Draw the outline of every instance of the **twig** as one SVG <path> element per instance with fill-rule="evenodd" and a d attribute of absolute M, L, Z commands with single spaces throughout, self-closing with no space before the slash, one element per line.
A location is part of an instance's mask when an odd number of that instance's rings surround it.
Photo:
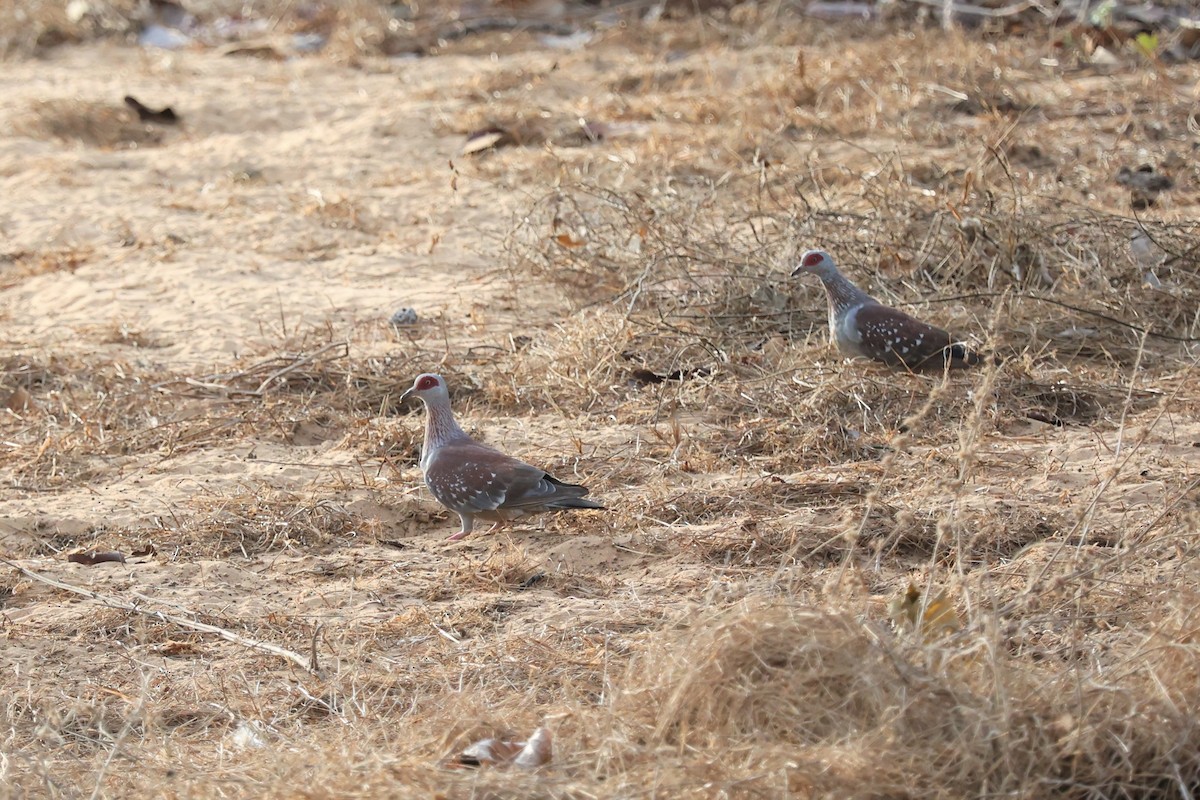
<path fill-rule="evenodd" d="M 461 639 L 460 639 L 447 631 L 441 628 L 435 624 L 431 623 L 437 633 L 456 645 L 461 644 Z"/>
<path fill-rule="evenodd" d="M 4 557 L 0 557 L 0 562 L 17 570 L 27 577 L 65 591 L 80 595 L 108 607 L 129 611 L 165 621 L 187 629 L 213 634 L 239 645 L 269 653 L 288 660 L 314 675 L 321 676 L 315 666 L 315 658 L 312 664 L 305 657 L 277 645 L 243 636 L 226 629 L 164 612 L 142 608 L 135 604 L 55 579 L 26 568 Z"/>
<path fill-rule="evenodd" d="M 308 670 L 314 674 L 320 674 L 318 655 L 318 648 L 320 637 L 323 631 L 324 623 L 320 623 L 316 627 L 313 633 L 311 643 L 310 660 Z"/>
<path fill-rule="evenodd" d="M 349 354 L 349 344 L 346 340 L 329 343 L 310 353 L 293 356 L 290 361 L 285 357 L 275 356 L 258 362 L 242 371 L 205 376 L 201 379 L 188 378 L 168 380 L 151 386 L 156 390 L 160 390 L 172 384 L 181 383 L 196 388 L 220 392 L 235 396 L 261 397 L 271 383 L 312 362 L 329 351 L 340 348 L 342 352 L 335 358 L 346 358 Z M 271 366 L 285 361 L 283 366 L 273 370 L 254 390 L 238 388 L 228 385 L 231 381 L 249 377 Z"/>
<path fill-rule="evenodd" d="M 1181 504 L 1200 483 L 1199 477 L 1181 490 L 1149 524 L 1136 534 L 1127 537 L 1128 544 L 1113 556 L 1059 577 L 1054 581 L 1058 585 L 1064 585 L 1073 580 L 1078 580 L 1095 574 L 1137 551 L 1150 542 L 1148 534 L 1164 519 Z M 1040 597 L 1044 590 L 1037 590 L 1063 547 L 1059 547 L 1042 567 L 1025 592 L 1010 600 L 995 611 L 995 617 L 1001 619 L 1009 618 L 1021 608 L 1029 604 L 1033 598 Z M 1113 467 L 1114 476 L 1136 453 L 1159 420 L 1166 412 L 1169 402 L 1179 394 L 1179 387 L 1161 405 L 1158 413 L 1146 428 L 1141 440 L 1133 445 L 1122 461 Z M 1080 519 L 1066 535 L 1061 543 L 1064 547 L 1087 520 L 1082 514 Z M 1084 511 L 1086 516 L 1098 498 L 1098 494 Z M 953 638 L 960 638 L 968 628 L 963 629 Z M 1112 481 L 1106 481 L 1101 491 Z M 974 622 L 969 628 L 977 628 Z"/>
<path fill-rule="evenodd" d="M 494 17 L 455 22 L 438 30 L 434 39 L 452 41 L 487 32 L 514 30 L 545 33 L 558 36 L 568 36 L 579 31 L 576 27 L 540 20 L 523 20 L 512 17 Z"/>
<path fill-rule="evenodd" d="M 309 354 L 299 357 L 290 364 L 271 373 L 252 394 L 258 396 L 262 395 L 265 390 L 272 382 L 313 361 L 319 356 L 328 351 L 335 348 L 341 348 L 344 352 L 338 357 L 347 357 L 349 352 L 349 344 L 345 340 L 328 344 Z"/>
<path fill-rule="evenodd" d="M 964 15 L 1001 18 L 1016 15 L 1031 9 L 1035 9 L 1044 14 L 1046 13 L 1035 3 L 1026 1 L 1013 4 L 1005 7 L 993 8 L 957 3 L 950 3 L 949 8 L 954 15 L 966 14 Z M 948 4 L 943 0 L 905 0 L 914 3 L 941 8 L 945 8 Z"/>

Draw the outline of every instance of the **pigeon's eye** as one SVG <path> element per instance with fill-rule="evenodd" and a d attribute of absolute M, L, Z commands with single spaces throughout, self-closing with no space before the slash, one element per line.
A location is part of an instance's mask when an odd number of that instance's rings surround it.
<path fill-rule="evenodd" d="M 425 376 L 420 379 L 417 387 L 418 391 L 423 391 L 434 388 L 438 385 L 438 381 L 435 377 L 429 376 Z"/>
<path fill-rule="evenodd" d="M 808 267 L 812 267 L 820 263 L 824 257 L 819 253 L 811 253 L 803 258 L 803 266 Z"/>

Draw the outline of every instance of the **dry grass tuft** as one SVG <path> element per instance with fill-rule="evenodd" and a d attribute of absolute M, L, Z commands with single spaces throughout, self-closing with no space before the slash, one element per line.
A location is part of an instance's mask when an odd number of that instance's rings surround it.
<path fill-rule="evenodd" d="M 634 658 L 613 705 L 618 717 L 666 761 L 689 750 L 723 753 L 723 779 L 742 769 L 778 769 L 786 759 L 810 787 L 851 796 L 906 796 L 914 784 L 934 788 L 935 796 L 951 796 L 985 784 L 1004 792 L 1035 783 L 1053 785 L 1073 796 L 1120 796 L 1157 787 L 1186 786 L 1200 776 L 1200 763 L 1186 745 L 1160 733 L 1162 724 L 1190 739 L 1199 733 L 1189 724 L 1181 731 L 1176 695 L 1194 684 L 1195 671 L 1175 662 L 1179 649 L 1145 645 L 1161 654 L 1145 662 L 1143 650 L 1115 659 L 1136 674 L 1137 700 L 1128 688 L 1117 690 L 1084 663 L 1071 666 L 1062 686 L 1046 670 L 1025 667 L 987 650 L 984 638 L 955 652 L 906 642 L 876 625 L 864 624 L 848 614 L 817 611 L 782 599 L 750 598 L 729 609 L 693 618 L 688 627 Z M 1174 615 L 1162 627 L 1173 630 L 1183 619 Z M 762 746 L 767 742 L 786 745 L 786 753 Z"/>
<path fill-rule="evenodd" d="M 73 273 L 81 266 L 87 263 L 93 254 L 88 249 L 72 248 L 49 250 L 38 252 L 14 252 L 0 255 L 0 265 L 5 267 L 0 273 L 0 289 L 7 289 L 17 285 L 32 276 L 64 271 Z"/>
<path fill-rule="evenodd" d="M 20 135 L 38 139 L 55 139 L 63 142 L 106 149 L 128 149 L 160 146 L 167 137 L 162 127 L 139 121 L 136 114 L 122 104 L 68 100 L 45 100 L 37 103 L 23 116 L 13 120 L 13 130 Z"/>
<path fill-rule="evenodd" d="M 661 652 L 634 658 L 616 709 L 617 716 L 634 719 L 648 711 L 654 740 L 682 748 L 712 749 L 760 738 L 797 744 L 834 743 L 848 731 L 875 727 L 898 699 L 877 673 L 887 670 L 886 657 L 851 617 L 796 609 L 785 604 L 748 600 L 739 606 L 696 621 L 686 634 Z"/>
<path fill-rule="evenodd" d="M 374 535 L 376 521 L 364 519 L 333 502 L 317 498 L 304 498 L 288 492 L 266 493 L 247 489 L 232 496 L 199 495 L 194 501 L 192 514 L 173 533 L 186 542 L 203 542 L 204 550 L 196 553 L 194 546 L 185 545 L 192 556 L 227 556 L 238 554 L 246 558 L 260 554 L 300 548 L 307 552 L 322 552 L 339 541 L 365 534 Z"/>

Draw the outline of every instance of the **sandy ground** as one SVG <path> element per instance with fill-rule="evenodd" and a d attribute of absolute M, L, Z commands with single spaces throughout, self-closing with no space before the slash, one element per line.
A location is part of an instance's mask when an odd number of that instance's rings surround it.
<path fill-rule="evenodd" d="M 618 192 L 688 193 L 695 182 L 756 174 L 754 142 L 827 191 L 854 193 L 887 172 L 874 155 L 885 151 L 914 173 L 978 167 L 985 151 L 970 143 L 1004 128 L 999 116 L 945 120 L 916 142 L 888 122 L 814 133 L 797 145 L 779 125 L 760 139 L 753 120 L 732 118 L 720 136 L 703 123 L 730 95 L 752 95 L 774 76 L 795 74 L 795 47 L 771 44 L 734 49 L 689 30 L 664 38 L 661 59 L 615 37 L 569 53 L 534 45 L 349 67 L 318 56 L 281 62 L 100 44 L 68 47 L 0 70 L 0 390 L 27 389 L 33 405 L 5 411 L 0 472 L 0 548 L 18 564 L 60 581 L 319 657 L 321 678 L 274 656 L 65 592 L 6 568 L 0 679 L 12 708 L 3 771 L 33 796 L 161 791 L 180 796 L 290 796 L 287 772 L 349 731 L 330 771 L 307 770 L 313 791 L 402 792 L 405 782 L 475 791 L 460 775 L 416 779 L 385 761 L 432 766 L 482 732 L 525 733 L 565 707 L 602 708 L 630 658 L 697 614 L 766 592 L 880 621 L 912 577 L 937 572 L 942 537 L 955 541 L 956 563 L 999 568 L 949 579 L 987 590 L 975 602 L 998 607 L 1045 576 L 1045 563 L 1102 564 L 1160 532 L 1162 549 L 1093 591 L 1108 610 L 1159 595 L 1189 563 L 1200 438 L 1188 346 L 1156 343 L 1139 373 L 1125 360 L 1091 369 L 1043 347 L 1000 383 L 1075 381 L 1100 405 L 1089 418 L 1060 427 L 987 406 L 972 433 L 982 372 L 939 391 L 950 416 L 894 450 L 901 421 L 921 408 L 935 383 L 843 362 L 825 349 L 817 287 L 777 283 L 806 326 L 733 364 L 777 359 L 759 384 L 730 367 L 730 389 L 630 388 L 622 371 L 588 403 L 561 404 L 560 374 L 580 375 L 594 349 L 573 356 L 560 342 L 590 337 L 585 319 L 617 343 L 642 340 L 614 313 L 585 308 L 579 294 L 514 263 L 506 236 L 561 181 L 587 179 Z M 509 533 L 445 542 L 458 524 L 427 497 L 414 464 L 421 417 L 395 401 L 418 371 L 452 374 L 465 424 L 490 442 L 588 485 L 614 512 L 556 517 Z M 1120 214 L 1125 195 L 1109 181 L 1115 164 L 1192 152 L 1183 140 L 1105 140 L 1121 119 L 1083 117 L 1103 154 L 1071 178 L 1069 137 L 1050 143 L 1053 121 L 1034 133 L 1078 198 Z M 47 135 L 47 119 L 92 105 L 117 109 L 123 94 L 176 109 L 183 124 L 150 132 L 133 148 Z M 501 117 L 563 125 L 607 113 L 613 134 L 600 146 L 533 145 L 462 157 L 465 134 Z M 1141 77 L 1084 76 L 1039 80 L 1036 47 L 1012 83 L 1061 107 L 1129 103 Z M 832 74 L 824 91 L 858 105 L 850 67 L 833 66 L 838 38 L 823 29 L 809 53 L 810 74 Z M 580 753 L 604 749 L 565 721 L 559 750 L 569 777 L 549 777 L 604 794 Z M 1016 636 L 1013 651 L 1060 648 L 1072 636 L 1051 616 Z M 1087 630 L 1101 650 L 1156 613 L 1150 604 Z M 916 92 L 911 114 L 945 98 L 940 75 L 895 77 Z M 986 303 L 931 312 L 978 332 L 988 323 Z M 782 796 L 816 784 L 758 776 L 744 763 L 758 796 Z M 1187 219 L 1196 197 L 1185 167 L 1164 220 Z M 67 553 L 94 548 L 124 551 L 126 564 L 68 564 Z M 397 332 L 386 320 L 400 306 L 416 308 L 421 323 Z M 1056 182 L 1044 171 L 1014 169 L 1032 194 Z M 318 350 L 322 355 L 249 395 L 273 371 Z M 137 778 L 109 755 L 136 739 Z M 1189 65 L 1169 76 L 1179 98 L 1197 77 Z M 652 97 L 616 101 L 622 79 Z M 666 797 L 688 782 L 676 774 L 654 790 Z M 853 529 L 865 544 L 853 559 L 842 546 Z M 871 37 L 856 43 L 850 60 L 870 60 Z M 738 787 L 722 784 L 696 795 L 738 796 Z M 1000 333 L 1019 352 L 1021 324 Z M 839 387 L 818 386 L 814 375 L 841 375 Z M 831 220 L 828 237 L 854 237 Z M 276 766 L 262 749 L 291 753 Z"/>

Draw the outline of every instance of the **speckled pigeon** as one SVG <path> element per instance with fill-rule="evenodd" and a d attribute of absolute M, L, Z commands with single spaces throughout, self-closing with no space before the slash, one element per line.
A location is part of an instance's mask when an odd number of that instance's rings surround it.
<path fill-rule="evenodd" d="M 445 380 L 440 375 L 425 373 L 416 377 L 413 386 L 400 398 L 419 397 L 425 404 L 427 413 L 424 440 L 420 462 L 427 487 L 440 503 L 458 514 L 462 523 L 462 530 L 448 538 L 457 540 L 471 533 L 475 518 L 492 521 L 495 525 L 530 514 L 567 509 L 604 509 L 602 505 L 582 498 L 589 493 L 587 487 L 561 482 L 543 471 L 471 439 L 457 424 L 452 413 Z"/>
<path fill-rule="evenodd" d="M 853 356 L 869 358 L 891 366 L 918 372 L 934 372 L 971 367 L 981 363 L 981 358 L 960 342 L 953 341 L 949 333 L 919 320 L 901 311 L 879 303 L 842 275 L 828 254 L 818 250 L 805 251 L 792 275 L 815 274 L 821 279 L 828 297 L 830 335 L 841 351 Z"/>

